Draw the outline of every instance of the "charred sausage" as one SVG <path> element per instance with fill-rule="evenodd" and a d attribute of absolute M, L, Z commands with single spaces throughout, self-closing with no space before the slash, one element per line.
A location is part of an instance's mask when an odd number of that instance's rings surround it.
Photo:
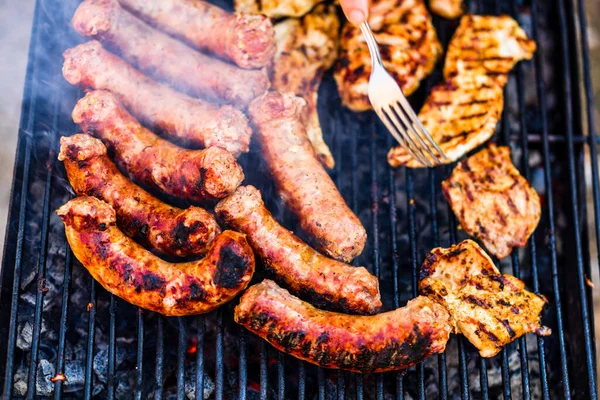
<path fill-rule="evenodd" d="M 201 50 L 212 53 L 221 58 L 232 61 L 242 68 L 259 68 L 268 65 L 272 59 L 275 51 L 274 31 L 271 21 L 265 15 L 233 14 L 202 0 L 120 0 L 121 4 L 135 14 L 168 33 L 184 40 L 189 44 Z"/>
<path fill-rule="evenodd" d="M 185 256 L 204 254 L 220 230 L 215 218 L 207 211 L 199 207 L 190 207 L 184 210 L 173 207 L 161 201 L 127 179 L 109 158 L 105 147 L 100 140 L 85 134 L 78 134 L 68 137 L 61 137 L 61 147 L 58 159 L 63 161 L 69 180 L 76 194 L 80 196 L 94 196 L 110 204 L 116 211 L 119 227 L 124 233 L 145 245 L 168 255 Z"/>
<path fill-rule="evenodd" d="M 191 48 L 179 41 L 153 28 L 123 9 L 116 0 L 85 0 L 78 8 L 72 20 L 72 25 L 80 34 L 100 40 L 108 48 L 115 51 L 122 57 L 145 73 L 168 83 L 177 89 L 198 97 L 204 98 L 212 102 L 230 104 L 240 107 L 246 107 L 252 99 L 264 93 L 269 87 L 270 83 L 265 70 L 246 70 L 205 55 Z"/>
<path fill-rule="evenodd" d="M 444 351 L 451 331 L 449 316 L 444 308 L 426 297 L 420 296 L 408 302 L 406 306 L 392 311 L 372 316 L 357 316 L 319 310 L 295 297 L 268 279 L 251 287 L 243 294 L 234 314 L 235 321 L 266 340 L 276 348 L 298 358 L 319 366 L 366 373 L 399 370 L 407 368 L 430 356 Z"/>
<path fill-rule="evenodd" d="M 257 128 L 256 133 L 261 144 L 263 154 L 279 193 L 287 205 L 297 217 L 302 227 L 314 240 L 315 247 L 320 251 L 334 258 L 345 261 L 350 261 L 361 253 L 366 241 L 366 231 L 355 214 L 350 210 L 331 179 L 319 161 L 307 137 L 305 128 L 301 121 L 302 110 L 305 105 L 304 100 L 289 93 L 270 92 L 256 99 L 250 104 L 249 111 L 252 122 Z"/>
<path fill-rule="evenodd" d="M 66 236 L 75 256 L 98 282 L 108 291 L 135 305 L 169 316 L 178 316 L 210 312 L 234 297 L 247 286 L 254 272 L 255 263 L 252 251 L 243 234 L 225 230 L 214 240 L 204 260 L 174 264 L 162 260 L 143 248 L 121 232 L 116 226 L 116 217 L 114 209 L 106 203 L 93 197 L 79 197 L 70 201 L 56 211 L 64 222 Z"/>
<path fill-rule="evenodd" d="M 114 151 L 117 164 L 133 178 L 148 187 L 159 190 L 169 195 L 184 199 L 200 202 L 222 198 L 233 192 L 240 184 L 244 177 L 242 170 L 231 153 L 219 147 L 212 147 L 202 150 L 190 150 L 181 148 L 159 137 L 144 127 L 131 116 L 112 93 L 105 91 L 93 91 L 86 94 L 76 105 L 73 111 L 73 120 L 86 132 L 99 138 Z"/>
<path fill-rule="evenodd" d="M 267 269 L 274 273 L 277 280 L 283 283 L 299 296 L 320 308 L 358 314 L 373 314 L 379 311 L 381 304 L 378 282 L 377 278 L 369 273 L 365 267 L 355 267 L 319 254 L 288 230 L 283 227 L 275 220 L 262 201 L 260 192 L 252 186 L 244 186 L 238 188 L 234 194 L 220 201 L 215 209 L 219 217 L 234 229 L 245 233 L 251 245 Z"/>
<path fill-rule="evenodd" d="M 218 146 L 229 151 L 236 156 L 243 152 L 247 152 L 250 140 L 251 132 L 247 119 L 240 111 L 230 106 L 219 107 L 176 91 L 147 77 L 122 59 L 104 49 L 98 41 L 94 40 L 64 51 L 63 75 L 68 82 L 85 90 L 104 89 L 112 91 L 126 107 L 144 123 L 167 136 L 190 145 L 203 147 Z"/>

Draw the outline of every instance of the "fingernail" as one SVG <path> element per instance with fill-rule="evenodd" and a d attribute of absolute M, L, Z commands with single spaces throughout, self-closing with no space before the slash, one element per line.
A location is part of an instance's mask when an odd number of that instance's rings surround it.
<path fill-rule="evenodd" d="M 364 14 L 361 10 L 357 9 L 352 9 L 348 14 L 348 18 L 351 23 L 355 24 L 359 24 L 363 22 L 365 18 Z"/>

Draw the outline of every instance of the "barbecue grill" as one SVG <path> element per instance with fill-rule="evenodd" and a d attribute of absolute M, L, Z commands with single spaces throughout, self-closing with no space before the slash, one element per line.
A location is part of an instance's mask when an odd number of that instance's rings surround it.
<path fill-rule="evenodd" d="M 550 301 L 542 320 L 554 330 L 550 338 L 527 336 L 507 346 L 496 358 L 484 359 L 460 336 L 452 336 L 446 352 L 404 372 L 364 375 L 320 369 L 279 352 L 232 322 L 232 303 L 211 314 L 170 319 L 135 307 L 105 292 L 73 257 L 55 210 L 73 196 L 61 163 L 56 160 L 59 136 L 77 132 L 69 115 L 81 92 L 67 84 L 61 76 L 62 51 L 82 41 L 68 25 L 77 1 L 37 0 L 29 57 L 0 284 L 0 382 L 4 399 L 45 397 L 64 398 L 156 398 L 277 399 L 505 398 L 597 398 L 595 349 L 590 286 L 590 258 L 588 228 L 593 228 L 600 241 L 600 192 L 598 184 L 597 141 L 592 118 L 592 92 L 583 0 L 531 1 L 471 0 L 469 10 L 475 13 L 514 15 L 539 46 L 532 62 L 518 64 L 506 87 L 504 115 L 494 140 L 512 147 L 513 161 L 541 195 L 544 215 L 528 245 L 498 265 L 502 271 L 514 274 Z M 354 114 L 342 108 L 332 77 L 327 74 L 319 92 L 319 110 L 326 140 L 330 143 L 337 162 L 332 175 L 344 197 L 363 222 L 370 237 L 366 250 L 354 263 L 363 265 L 380 278 L 384 308 L 400 307 L 417 294 L 417 273 L 426 253 L 435 246 L 448 246 L 466 237 L 440 193 L 440 181 L 451 172 L 448 166 L 430 170 L 390 169 L 385 156 L 393 141 L 372 113 Z M 256 149 L 241 158 L 247 177 L 246 182 L 258 186 L 275 217 L 296 232 L 297 224 L 277 199 Z M 410 100 L 418 109 L 432 85 L 441 79 L 441 65 Z M 446 46 L 458 22 L 433 18 L 442 43 Z M 585 172 L 592 175 L 593 213 L 587 210 Z"/>

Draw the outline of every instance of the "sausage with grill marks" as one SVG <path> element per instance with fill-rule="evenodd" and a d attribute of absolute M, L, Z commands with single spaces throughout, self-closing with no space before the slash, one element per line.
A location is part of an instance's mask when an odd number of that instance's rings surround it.
<path fill-rule="evenodd" d="M 192 262 L 171 264 L 157 257 L 123 234 L 116 226 L 116 217 L 114 209 L 106 203 L 93 197 L 78 197 L 63 205 L 57 212 L 64 222 L 66 236 L 75 256 L 98 282 L 111 293 L 135 305 L 169 316 L 180 316 L 210 312 L 230 300 L 247 287 L 254 272 L 255 262 L 253 253 L 243 234 L 231 231 L 225 231 L 216 237 L 204 259 Z"/>
<path fill-rule="evenodd" d="M 79 101 L 73 111 L 73 120 L 86 132 L 101 139 L 108 147 L 113 149 L 117 164 L 133 178 L 148 187 L 159 190 L 169 195 L 184 199 L 201 202 L 222 198 L 233 192 L 240 184 L 244 178 L 243 171 L 231 153 L 219 147 L 212 147 L 202 150 L 190 150 L 181 148 L 159 137 L 144 127 L 130 115 L 113 94 L 107 91 L 92 91 Z"/>
<path fill-rule="evenodd" d="M 405 307 L 373 316 L 357 316 L 319 310 L 295 297 L 268 279 L 251 287 L 242 295 L 239 305 L 235 307 L 234 317 L 235 321 L 269 342 L 275 348 L 318 366 L 366 373 L 399 370 L 408 368 L 428 357 L 444 351 L 451 331 L 449 315 L 444 308 L 426 297 L 420 296 L 408 302 Z"/>
<path fill-rule="evenodd" d="M 110 49 L 115 51 L 126 60 L 144 72 L 168 83 L 177 89 L 213 102 L 231 104 L 240 107 L 246 107 L 252 99 L 264 93 L 271 85 L 265 70 L 246 70 L 205 55 L 189 47 L 183 43 L 153 28 L 123 9 L 116 0 L 85 0 L 78 8 L 72 20 L 72 25 L 82 35 L 98 39 Z"/>
<path fill-rule="evenodd" d="M 100 140 L 85 134 L 78 134 L 68 137 L 61 137 L 61 147 L 58 159 L 63 161 L 70 184 L 78 196 L 94 196 L 110 204 L 116 210 L 119 227 L 124 233 L 145 245 L 166 254 L 184 257 L 192 255 L 204 254 L 214 239 L 220 232 L 220 228 L 212 214 L 200 207 L 190 207 L 185 210 L 173 207 L 161 201 L 133 183 L 122 174 L 108 156 L 106 148 Z"/>
<path fill-rule="evenodd" d="M 104 49 L 99 41 L 93 40 L 67 50 L 62 54 L 65 59 L 62 72 L 68 82 L 85 90 L 104 89 L 113 92 L 126 107 L 142 122 L 168 137 L 195 147 L 219 146 L 229 151 L 236 156 L 247 151 L 252 133 L 247 119 L 242 112 L 229 105 L 219 107 L 176 91 L 147 77 L 122 59 Z"/>

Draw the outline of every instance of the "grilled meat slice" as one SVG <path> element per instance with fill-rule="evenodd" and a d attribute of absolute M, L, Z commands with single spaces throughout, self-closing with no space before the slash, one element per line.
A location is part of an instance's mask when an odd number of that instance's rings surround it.
<path fill-rule="evenodd" d="M 406 369 L 430 356 L 444 351 L 450 334 L 451 328 L 448 314 L 443 307 L 424 296 L 420 296 L 408 302 L 407 306 L 388 312 L 371 316 L 357 316 L 319 310 L 295 297 L 268 279 L 261 283 L 250 287 L 244 294 L 234 312 L 235 321 L 269 342 L 276 348 L 298 358 L 323 367 L 340 369 L 358 372 L 380 372 Z"/>
<path fill-rule="evenodd" d="M 507 79 L 507 75 L 518 61 L 531 59 L 536 48 L 536 43 L 532 40 L 528 39 L 524 31 L 513 18 L 505 15 L 501 16 L 488 16 L 464 15 L 449 45 L 444 66 L 444 75 L 446 79 L 459 75 L 488 75 L 494 78 L 500 85 L 504 85 Z"/>
<path fill-rule="evenodd" d="M 324 0 L 234 0 L 234 7 L 236 12 L 250 14 L 263 14 L 271 18 L 288 17 L 301 17 L 310 11 L 317 4 Z"/>
<path fill-rule="evenodd" d="M 433 69 L 442 52 L 442 48 L 439 42 L 429 14 L 422 0 L 373 0 L 370 7 L 369 22 L 379 46 L 384 66 L 399 84 L 405 95 L 410 95 L 417 89 L 420 83 Z M 348 23 L 342 31 L 340 59 L 336 65 L 335 77 L 340 95 L 345 106 L 355 111 L 365 111 L 372 108 L 368 98 L 368 82 L 371 71 L 371 62 L 368 48 L 359 28 Z"/>
<path fill-rule="evenodd" d="M 442 191 L 465 231 L 482 242 L 488 251 L 500 259 L 508 256 L 513 247 L 523 247 L 539 222 L 541 211 L 540 199 L 529 183 L 512 164 L 509 147 L 499 147 L 492 144 L 488 147 L 458 164 L 449 178 L 442 182 Z"/>
<path fill-rule="evenodd" d="M 439 248 L 434 249 L 428 254 L 420 272 L 420 280 L 419 287 L 421 294 L 429 297 L 445 307 L 450 314 L 455 333 L 462 333 L 479 350 L 481 357 L 491 357 L 497 354 L 506 344 L 527 333 L 533 332 L 542 336 L 550 335 L 552 330 L 540 324 L 541 312 L 546 302 L 545 298 L 526 290 L 523 282 L 513 276 L 500 273 L 484 250 L 471 240 L 466 240 L 447 249 Z"/>
<path fill-rule="evenodd" d="M 501 116 L 503 105 L 503 95 L 502 88 L 491 78 L 484 75 L 478 76 L 464 76 L 460 75 L 434 86 L 419 114 L 419 118 L 448 158 L 448 162 L 455 161 L 471 150 L 484 143 L 494 134 L 497 123 Z M 394 168 L 402 165 L 412 168 L 423 167 L 403 147 L 398 146 L 391 149 L 388 155 L 388 162 Z"/>
<path fill-rule="evenodd" d="M 318 91 L 324 72 L 332 66 L 337 57 L 340 24 L 334 5 L 320 5 L 301 19 L 287 19 L 275 25 L 275 35 L 277 46 L 274 62 L 272 81 L 273 88 L 281 92 L 291 92 L 305 99 L 307 104 L 304 110 L 304 120 L 308 137 L 320 161 L 330 169 L 334 167 L 334 159 L 327 145 L 323 140 L 321 127 L 317 110 L 317 101 Z"/>
<path fill-rule="evenodd" d="M 433 13 L 448 19 L 454 19 L 460 17 L 464 12 L 464 5 L 463 0 L 429 0 L 429 6 L 432 12 Z"/>

